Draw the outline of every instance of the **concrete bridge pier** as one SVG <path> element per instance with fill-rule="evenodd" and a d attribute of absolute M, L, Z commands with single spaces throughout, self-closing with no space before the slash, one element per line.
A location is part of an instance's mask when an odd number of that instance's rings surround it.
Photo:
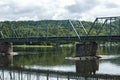
<path fill-rule="evenodd" d="M 13 44 L 8 42 L 3 42 L 5 43 L 0 43 L 0 66 L 8 66 L 12 64 L 13 60 Z"/>
<path fill-rule="evenodd" d="M 80 59 L 86 59 L 84 60 L 89 59 L 87 60 L 92 59 L 98 58 L 97 57 L 98 51 L 97 53 L 98 48 L 98 44 L 95 42 L 92 42 L 88 43 L 76 44 L 76 57 L 80 57 Z"/>

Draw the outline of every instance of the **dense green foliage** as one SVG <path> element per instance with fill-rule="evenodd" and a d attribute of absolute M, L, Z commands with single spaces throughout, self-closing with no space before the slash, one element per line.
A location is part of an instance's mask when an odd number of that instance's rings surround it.
<path fill-rule="evenodd" d="M 7 38 L 10 37 L 36 37 L 38 36 L 47 37 L 51 36 L 54 37 L 58 36 L 57 37 L 63 36 L 61 37 L 68 36 L 77 36 L 75 32 L 75 31 L 72 26 L 68 20 L 44 20 L 40 21 L 16 21 L 8 22 L 10 21 L 0 22 L 0 29 L 2 32 L 1 37 Z M 81 26 L 79 22 L 80 21 L 72 21 L 72 23 L 74 26 L 76 30 L 79 35 L 86 35 L 85 31 L 84 30 Z M 90 22 L 82 21 L 83 25 L 84 25 L 86 30 L 88 31 L 92 23 L 93 22 Z"/>

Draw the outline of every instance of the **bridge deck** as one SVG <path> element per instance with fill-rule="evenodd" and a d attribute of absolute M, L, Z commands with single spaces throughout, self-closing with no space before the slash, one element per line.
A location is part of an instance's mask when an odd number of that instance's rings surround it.
<path fill-rule="evenodd" d="M 14 42 L 12 43 L 17 42 L 100 42 L 98 41 L 103 42 L 101 41 L 105 42 L 103 41 L 112 42 L 120 42 L 120 36 L 81 36 L 80 39 L 76 36 L 72 37 L 32 37 L 18 38 L 0 38 L 0 42 Z"/>

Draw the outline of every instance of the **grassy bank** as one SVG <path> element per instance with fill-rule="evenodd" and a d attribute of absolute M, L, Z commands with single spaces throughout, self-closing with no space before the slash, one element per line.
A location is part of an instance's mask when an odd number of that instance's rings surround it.
<path fill-rule="evenodd" d="M 13 45 L 13 47 L 37 47 L 35 48 L 44 47 L 52 47 L 56 46 L 63 47 L 70 47 L 74 45 L 72 44 L 64 44 L 60 45 L 61 44 L 57 45 Z"/>
<path fill-rule="evenodd" d="M 44 47 L 54 47 L 51 45 L 15 45 L 12 47 L 37 47 L 35 48 Z"/>

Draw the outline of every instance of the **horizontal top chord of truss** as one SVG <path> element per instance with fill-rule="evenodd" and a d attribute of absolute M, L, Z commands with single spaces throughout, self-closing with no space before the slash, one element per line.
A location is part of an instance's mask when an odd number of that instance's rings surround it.
<path fill-rule="evenodd" d="M 98 17 L 95 19 L 111 19 L 115 20 L 116 19 L 120 19 L 120 16 L 116 16 L 112 17 Z"/>

